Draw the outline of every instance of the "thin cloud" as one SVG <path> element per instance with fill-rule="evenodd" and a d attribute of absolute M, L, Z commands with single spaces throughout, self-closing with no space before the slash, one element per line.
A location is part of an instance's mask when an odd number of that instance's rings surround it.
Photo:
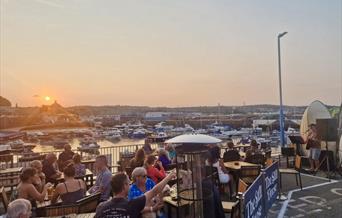
<path fill-rule="evenodd" d="M 52 7 L 57 8 L 64 8 L 64 5 L 58 3 L 54 1 L 46 0 L 35 0 L 35 2 L 41 4 Z"/>

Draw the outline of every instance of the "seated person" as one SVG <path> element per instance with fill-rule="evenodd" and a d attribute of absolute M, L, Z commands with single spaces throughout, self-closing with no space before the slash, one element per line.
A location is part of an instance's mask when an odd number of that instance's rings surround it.
<path fill-rule="evenodd" d="M 171 160 L 169 158 L 168 153 L 165 149 L 161 148 L 158 151 L 158 162 L 159 160 L 162 164 L 164 169 L 168 169 L 168 167 L 171 163 Z"/>
<path fill-rule="evenodd" d="M 53 185 L 50 183 L 45 184 L 43 188 L 42 192 L 39 192 L 33 184 L 34 180 L 35 182 L 37 178 L 37 171 L 33 168 L 29 167 L 24 169 L 20 175 L 20 182 L 18 186 L 17 187 L 17 194 L 18 194 L 17 198 L 22 198 L 26 199 L 30 201 L 32 206 L 36 206 L 36 201 L 40 201 L 40 202 L 44 201 L 44 199 L 47 193 L 47 189 Z"/>
<path fill-rule="evenodd" d="M 71 150 L 71 146 L 68 144 L 67 143 L 64 147 L 64 151 L 59 155 L 58 160 L 58 166 L 60 170 L 63 170 L 65 166 L 69 164 L 72 160 L 75 153 Z"/>
<path fill-rule="evenodd" d="M 78 153 L 74 154 L 73 159 L 74 166 L 75 170 L 75 177 L 80 177 L 85 176 L 86 172 L 86 168 L 84 164 L 81 163 L 81 158 L 80 154 L 76 154 Z"/>
<path fill-rule="evenodd" d="M 150 144 L 150 140 L 149 139 L 145 139 L 144 145 L 143 148 L 145 152 L 145 154 L 150 154 L 154 151 L 153 150 Z"/>
<path fill-rule="evenodd" d="M 171 163 L 174 163 L 176 158 L 176 153 L 175 149 L 172 144 L 167 144 L 165 148 L 168 152 L 170 160 L 171 160 Z"/>
<path fill-rule="evenodd" d="M 102 193 L 100 199 L 100 201 L 104 201 L 108 200 L 110 196 L 111 188 L 110 182 L 112 177 L 112 172 L 108 169 L 107 164 L 107 159 L 105 155 L 100 155 L 96 157 L 95 166 L 97 171 L 97 175 L 95 183 L 88 191 L 91 194 L 95 193 L 100 192 Z"/>
<path fill-rule="evenodd" d="M 152 211 L 155 209 L 152 207 L 148 207 L 147 203 L 152 201 L 153 198 L 159 194 L 170 180 L 175 176 L 175 172 L 173 171 L 165 178 L 158 184 L 154 186 L 151 190 L 146 192 L 141 196 L 132 200 L 127 200 L 129 189 L 130 181 L 128 177 L 125 173 L 120 172 L 114 175 L 111 182 L 112 189 L 114 194 L 112 199 L 102 203 L 97 207 L 95 217 L 98 218 L 124 217 L 137 218 L 141 216 L 141 211 Z"/>
<path fill-rule="evenodd" d="M 145 169 L 146 167 L 148 177 L 149 177 L 156 183 L 157 183 L 161 180 L 165 178 L 166 174 L 162 164 L 160 161 L 155 161 L 157 160 L 155 156 L 151 155 L 149 155 L 146 160 L 145 163 Z M 158 167 L 158 168 L 156 167 L 157 165 Z"/>
<path fill-rule="evenodd" d="M 224 153 L 223 158 L 224 162 L 233 161 L 239 161 L 241 158 L 239 153 L 234 147 L 234 143 L 231 141 L 227 143 L 228 150 Z"/>
<path fill-rule="evenodd" d="M 86 190 L 86 186 L 83 180 L 79 179 L 75 179 L 75 169 L 72 163 L 69 164 L 69 165 L 65 167 L 63 171 L 64 175 L 64 182 L 57 185 L 55 191 L 51 200 L 52 203 L 56 203 L 59 195 L 61 199 L 63 204 L 70 204 L 75 203 L 79 200 L 83 198 L 85 195 Z"/>
<path fill-rule="evenodd" d="M 38 191 L 42 191 L 44 186 L 46 182 L 45 179 L 46 181 L 45 175 L 42 171 L 43 166 L 42 165 L 41 161 L 37 160 L 34 160 L 30 162 L 30 166 L 35 169 L 36 169 L 37 174 L 36 181 L 34 181 L 34 184 Z"/>
<path fill-rule="evenodd" d="M 16 199 L 8 204 L 7 212 L 7 216 L 4 217 L 11 218 L 30 218 L 32 213 L 31 211 L 32 207 L 30 201 L 29 201 L 25 199 Z"/>
<path fill-rule="evenodd" d="M 220 183 L 225 184 L 229 183 L 230 179 L 231 181 L 231 177 L 230 175 L 226 169 L 224 165 L 224 163 L 220 157 L 220 148 L 217 146 L 216 146 L 209 149 L 209 153 L 208 164 L 213 166 L 217 168 L 217 170 L 219 177 Z"/>
<path fill-rule="evenodd" d="M 49 153 L 43 161 L 42 166 L 43 164 L 43 168 L 42 170 L 46 177 L 46 182 L 57 183 L 57 178 L 59 178 L 62 174 L 61 172 L 56 169 L 56 164 L 57 158 L 55 154 L 53 153 Z"/>
<path fill-rule="evenodd" d="M 145 168 L 141 167 L 138 167 L 134 169 L 132 173 L 132 178 L 133 182 L 129 189 L 128 196 L 128 200 L 131 200 L 136 198 L 142 195 L 147 191 L 151 190 L 155 185 L 155 183 L 149 178 L 147 178 L 147 172 Z"/>
<path fill-rule="evenodd" d="M 129 166 L 133 169 L 137 167 L 142 167 L 144 164 L 145 156 L 145 152 L 143 148 L 139 148 L 141 149 L 138 149 L 135 155 L 135 157 L 130 160 Z"/>
<path fill-rule="evenodd" d="M 250 145 L 252 146 L 247 150 L 246 155 L 246 159 L 247 161 L 249 157 L 250 158 L 253 155 L 257 154 L 261 154 L 262 153 L 260 149 L 258 148 L 259 144 L 255 141 L 257 140 L 252 139 Z"/>

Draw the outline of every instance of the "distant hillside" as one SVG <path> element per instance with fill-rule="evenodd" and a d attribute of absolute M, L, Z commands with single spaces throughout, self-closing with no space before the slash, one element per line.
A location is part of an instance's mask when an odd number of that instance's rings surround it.
<path fill-rule="evenodd" d="M 4 106 L 11 107 L 11 102 L 7 99 L 1 96 L 0 97 L 0 106 Z"/>
<path fill-rule="evenodd" d="M 69 107 L 68 110 L 73 113 L 81 115 L 112 115 L 133 114 L 137 114 L 149 112 L 189 112 L 197 112 L 211 114 L 216 114 L 220 111 L 220 114 L 226 114 L 239 113 L 244 114 L 258 112 L 258 113 L 265 112 L 265 113 L 270 112 L 270 113 L 279 111 L 279 105 L 266 105 L 259 105 L 237 106 L 207 106 L 185 107 L 158 107 L 136 106 L 123 106 L 119 105 L 111 106 L 79 106 Z M 285 112 L 290 113 L 303 113 L 306 107 L 307 106 L 284 106 Z"/>

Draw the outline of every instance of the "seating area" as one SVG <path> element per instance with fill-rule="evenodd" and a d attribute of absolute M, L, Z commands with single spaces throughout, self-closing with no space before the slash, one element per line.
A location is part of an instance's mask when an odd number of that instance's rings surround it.
<path fill-rule="evenodd" d="M 208 165 L 204 166 L 206 178 L 211 179 L 214 185 L 218 188 L 222 201 L 222 205 L 224 213 L 231 217 L 239 217 L 240 212 L 240 205 L 239 196 L 246 191 L 253 182 L 260 174 L 262 169 L 271 165 L 276 161 L 279 161 L 281 157 L 286 160 L 287 168 L 280 168 L 279 172 L 280 178 L 280 187 L 282 187 L 281 178 L 285 175 L 294 175 L 298 186 L 302 187 L 302 182 L 300 173 L 302 166 L 302 159 L 299 155 L 295 156 L 293 165 L 291 164 L 293 152 L 292 148 L 290 149 L 282 149 L 281 153 L 270 153 L 270 149 L 248 156 L 248 147 L 242 146 L 235 151 L 228 150 L 221 147 L 222 160 L 224 164 L 225 171 L 229 172 L 231 179 L 228 183 L 221 183 L 219 174 L 223 173 L 216 167 Z M 84 217 L 93 217 L 100 200 L 100 193 L 88 195 L 71 205 L 64 205 L 59 202 L 52 204 L 49 196 L 48 200 L 42 202 L 38 202 L 36 213 L 41 217 L 60 217 L 72 214 L 84 215 Z M 0 170 L 0 174 L 5 176 L 0 178 L 10 184 L 8 185 L 1 183 L 1 201 L 5 212 L 13 189 L 15 190 L 20 181 L 19 176 L 26 167 L 15 167 L 12 163 L 12 167 Z M 174 214 L 179 209 L 186 213 L 189 202 L 184 202 L 180 204 L 170 196 L 164 198 L 165 211 L 169 214 Z M 130 166 L 130 160 L 134 158 L 134 155 L 130 154 L 125 161 L 119 161 L 120 165 L 116 169 L 124 172 L 132 179 L 134 168 Z M 84 176 L 74 178 L 84 180 L 88 190 L 95 182 L 97 175 L 87 168 Z M 171 163 L 164 168 L 168 172 L 178 166 L 174 163 Z M 13 160 L 12 156 L 6 156 L 0 160 L 5 161 L 10 165 Z M 177 179 L 169 182 L 170 187 L 177 185 Z M 177 165 L 186 170 L 186 162 Z M 58 180 L 57 184 L 64 182 L 63 174 Z M 95 164 L 95 159 L 89 160 L 85 162 Z M 154 155 L 158 158 L 156 152 Z M 112 162 L 109 168 L 111 169 Z"/>

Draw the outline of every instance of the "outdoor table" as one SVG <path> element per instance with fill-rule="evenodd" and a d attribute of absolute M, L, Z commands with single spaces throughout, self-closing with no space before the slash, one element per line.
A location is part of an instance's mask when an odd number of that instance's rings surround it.
<path fill-rule="evenodd" d="M 12 168 L 9 168 L 1 170 L 0 169 L 0 174 L 1 176 L 9 174 L 20 174 L 23 168 L 24 167 L 16 167 Z"/>
<path fill-rule="evenodd" d="M 87 186 L 88 183 L 90 183 L 90 186 L 93 186 L 93 172 L 87 168 L 86 171 L 85 175 L 80 177 L 74 177 L 77 179 L 84 179 L 84 180 Z M 64 181 L 64 174 L 62 174 L 61 177 L 60 176 L 57 180 L 59 183 Z"/>
<path fill-rule="evenodd" d="M 240 151 L 239 152 L 240 157 L 245 158 L 246 156 L 246 152 Z"/>
<path fill-rule="evenodd" d="M 224 166 L 230 170 L 237 171 L 239 171 L 241 168 L 241 166 L 259 166 L 256 164 L 250 163 L 242 161 L 231 161 L 227 162 L 224 162 Z"/>

